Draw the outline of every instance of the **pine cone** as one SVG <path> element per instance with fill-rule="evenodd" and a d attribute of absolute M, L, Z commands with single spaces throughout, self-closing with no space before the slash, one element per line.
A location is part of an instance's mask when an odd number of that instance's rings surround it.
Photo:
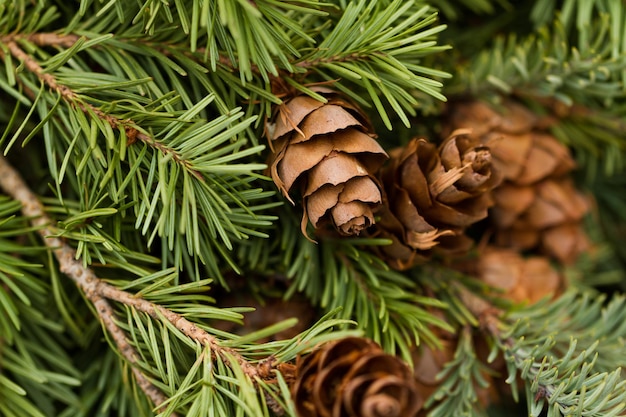
<path fill-rule="evenodd" d="M 501 296 L 517 303 L 534 303 L 547 296 L 556 296 L 562 289 L 564 282 L 563 278 L 551 265 L 547 257 L 533 256 L 525 258 L 513 250 L 493 247 L 487 247 L 477 259 L 461 267 L 465 272 L 478 278 L 487 284 L 503 291 Z"/>
<path fill-rule="evenodd" d="M 381 190 L 373 174 L 387 158 L 386 153 L 374 138 L 365 116 L 354 106 L 341 99 L 338 94 L 327 88 L 315 87 L 311 89 L 329 100 L 325 104 L 305 95 L 299 95 L 285 102 L 281 107 L 274 124 L 268 126 L 270 145 L 273 151 L 270 173 L 273 180 L 284 195 L 293 203 L 289 193 L 297 182 L 301 186 L 304 206 L 302 230 L 306 236 L 307 218 L 316 229 L 327 223 L 332 223 L 341 235 L 356 235 L 375 222 L 373 211 L 382 201 Z"/>
<path fill-rule="evenodd" d="M 323 345 L 300 362 L 297 367 L 296 381 L 292 388 L 292 393 L 299 417 L 415 417 L 423 404 L 412 371 L 397 357 L 387 354 L 375 343 L 367 339 L 352 337 Z"/>
<path fill-rule="evenodd" d="M 489 217 L 493 220 L 495 244 L 520 250 L 538 249 L 564 263 L 571 263 L 590 245 L 581 225 L 581 220 L 590 208 L 588 202 L 575 188 L 569 176 L 575 165 L 568 148 L 542 129 L 538 118 L 521 105 L 511 102 L 505 104 L 506 113 L 500 114 L 484 103 L 474 101 L 453 105 L 450 111 L 451 117 L 449 129 L 464 127 L 472 129 L 472 136 L 489 147 L 493 156 L 493 163 L 505 178 L 504 183 L 493 191 L 495 202 Z"/>
<path fill-rule="evenodd" d="M 392 150 L 390 164 L 383 168 L 381 176 L 387 199 L 381 218 L 377 226 L 378 235 L 392 240 L 392 245 L 380 247 L 379 251 L 393 268 L 401 270 L 409 268 L 426 259 L 434 247 L 450 253 L 466 252 L 473 242 L 462 232 L 470 225 L 486 217 L 492 202 L 490 190 L 499 184 L 501 177 L 492 167 L 490 150 L 468 136 L 469 130 L 457 130 L 438 148 L 424 139 L 413 139 L 406 147 Z"/>

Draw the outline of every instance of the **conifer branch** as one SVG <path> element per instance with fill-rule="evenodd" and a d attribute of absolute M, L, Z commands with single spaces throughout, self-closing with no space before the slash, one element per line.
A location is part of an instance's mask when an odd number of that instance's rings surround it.
<path fill-rule="evenodd" d="M 129 146 L 138 140 L 153 148 L 157 149 L 164 155 L 171 155 L 173 160 L 184 168 L 200 181 L 204 181 L 202 174 L 191 166 L 190 162 L 184 159 L 174 150 L 161 143 L 151 136 L 141 131 L 133 120 L 122 120 L 112 115 L 107 114 L 100 109 L 79 99 L 75 92 L 65 85 L 59 84 L 54 76 L 46 72 L 36 60 L 19 47 L 14 37 L 9 36 L 0 38 L 0 42 L 5 44 L 13 57 L 24 63 L 25 67 L 35 75 L 52 90 L 60 94 L 65 101 L 75 106 L 88 115 L 93 114 L 103 121 L 107 123 L 114 129 L 124 128 Z M 61 37 L 50 33 L 30 34 L 28 39 L 48 45 L 68 45 L 72 40 L 76 42 L 79 37 Z"/>
<path fill-rule="evenodd" d="M 212 351 L 224 357 L 224 361 L 228 362 L 225 353 L 236 359 L 238 364 L 253 381 L 258 374 L 257 368 L 251 364 L 235 350 L 230 348 L 221 346 L 217 339 L 182 316 L 159 305 L 150 302 L 98 280 L 97 286 L 97 290 L 100 295 L 109 299 L 117 301 L 147 314 L 156 319 L 164 318 L 184 334 L 204 346 L 209 346 Z"/>
<path fill-rule="evenodd" d="M 163 392 L 151 383 L 141 371 L 137 368 L 136 364 L 138 356 L 136 351 L 128 341 L 124 332 L 114 321 L 115 313 L 109 302 L 97 293 L 94 293 L 87 297 L 92 301 L 97 312 L 103 323 L 123 356 L 131 365 L 131 370 L 140 388 L 146 395 L 157 407 L 164 403 L 167 399 Z M 164 406 L 158 408 L 162 411 Z M 176 417 L 176 413 L 171 416 Z"/>
<path fill-rule="evenodd" d="M 47 246 L 52 250 L 59 264 L 60 270 L 74 281 L 94 305 L 97 313 L 123 356 L 131 365 L 132 371 L 140 388 L 153 402 L 157 407 L 167 400 L 164 394 L 147 379 L 136 366 L 138 355 L 134 348 L 128 343 L 125 333 L 115 322 L 115 314 L 109 302 L 98 293 L 98 286 L 101 282 L 90 269 L 84 267 L 75 257 L 76 252 L 59 238 L 51 237 L 52 231 L 49 226 L 51 222 L 50 218 L 44 214 L 43 206 L 21 177 L 4 157 L 0 156 L 0 187 L 9 195 L 22 204 L 22 213 L 31 220 L 32 225 L 38 228 L 38 232 Z"/>
<path fill-rule="evenodd" d="M 0 187 L 9 195 L 21 203 L 24 216 L 30 218 L 32 225 L 36 227 L 46 246 L 51 249 L 59 264 L 59 270 L 72 279 L 94 305 L 97 313 L 123 356 L 130 364 L 139 385 L 146 395 L 158 406 L 167 400 L 164 394 L 147 379 L 136 366 L 138 355 L 132 345 L 127 341 L 125 332 L 115 323 L 115 314 L 108 300 L 117 301 L 147 314 L 154 318 L 167 320 L 183 333 L 203 346 L 207 346 L 227 363 L 231 357 L 235 359 L 245 374 L 254 382 L 259 374 L 258 370 L 234 349 L 221 346 L 218 340 L 179 314 L 103 282 L 91 269 L 86 267 L 76 259 L 76 251 L 59 238 L 55 237 L 51 227 L 52 220 L 45 214 L 43 206 L 18 173 L 4 157 L 0 156 Z"/>

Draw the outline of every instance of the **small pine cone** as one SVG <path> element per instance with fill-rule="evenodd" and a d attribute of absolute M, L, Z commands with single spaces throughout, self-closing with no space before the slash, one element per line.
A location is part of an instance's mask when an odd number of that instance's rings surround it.
<path fill-rule="evenodd" d="M 571 263 L 590 246 L 581 225 L 581 220 L 589 209 L 589 202 L 575 188 L 569 176 L 575 165 L 569 150 L 554 137 L 542 129 L 539 119 L 526 108 L 516 103 L 508 102 L 504 105 L 506 111 L 503 115 L 484 103 L 473 101 L 453 105 L 449 125 L 451 129 L 462 127 L 471 128 L 472 136 L 491 148 L 494 164 L 506 180 L 492 192 L 495 202 L 489 217 L 493 220 L 495 244 L 520 250 L 538 249 L 564 263 Z"/>
<path fill-rule="evenodd" d="M 420 410 L 423 402 L 411 369 L 397 357 L 387 354 L 375 342 L 362 338 L 352 337 L 325 344 L 303 359 L 297 366 L 296 381 L 292 388 L 292 393 L 298 417 L 415 417 Z"/>
<path fill-rule="evenodd" d="M 468 136 L 468 130 L 457 130 L 438 148 L 424 139 L 413 139 L 406 147 L 392 150 L 390 163 L 382 169 L 381 177 L 386 194 L 387 202 L 377 226 L 378 236 L 393 240 L 391 245 L 380 247 L 379 251 L 392 267 L 400 270 L 407 269 L 428 258 L 430 250 L 436 246 L 445 253 L 461 253 L 468 250 L 473 242 L 463 233 L 465 228 L 487 216 L 488 209 L 493 203 L 490 192 L 502 179 L 492 167 L 490 150 Z"/>
<path fill-rule="evenodd" d="M 534 303 L 547 296 L 557 296 L 562 290 L 564 280 L 560 273 L 554 269 L 546 257 L 532 256 L 525 258 L 514 250 L 494 247 L 487 247 L 478 258 L 460 268 L 469 274 L 474 276 L 493 287 L 502 290 L 501 297 L 505 298 L 517 303 Z"/>
<path fill-rule="evenodd" d="M 338 94 L 327 88 L 315 87 L 311 89 L 329 100 L 323 103 L 305 95 L 300 95 L 286 101 L 279 109 L 279 114 L 274 123 L 268 125 L 268 134 L 273 152 L 270 170 L 271 176 L 278 188 L 293 203 L 289 193 L 297 183 L 301 186 L 304 206 L 302 230 L 306 236 L 307 218 L 316 229 L 330 222 L 341 235 L 356 235 L 374 223 L 374 210 L 382 201 L 381 189 L 373 175 L 387 158 L 387 154 L 377 142 L 365 117 L 359 109 L 343 100 Z"/>

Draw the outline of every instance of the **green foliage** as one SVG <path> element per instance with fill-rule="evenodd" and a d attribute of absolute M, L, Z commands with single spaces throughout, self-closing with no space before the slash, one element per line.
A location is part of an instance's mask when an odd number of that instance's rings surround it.
<path fill-rule="evenodd" d="M 594 284 L 624 290 L 625 161 L 624 97 L 626 76 L 625 5 L 619 0 L 544 0 L 514 4 L 503 0 L 413 1 L 391 0 L 175 0 L 171 2 L 107 0 L 0 0 L 0 146 L 43 202 L 51 234 L 75 250 L 77 260 L 115 288 L 179 315 L 210 336 L 215 344 L 199 344 L 161 314 L 149 314 L 127 300 L 113 300 L 114 319 L 137 354 L 135 365 L 130 364 L 111 334 L 104 329 L 90 300 L 62 273 L 53 252 L 45 248 L 30 221 L 18 215 L 19 204 L 7 197 L 0 197 L 0 414 L 8 416 L 143 416 L 160 415 L 273 416 L 277 407 L 295 417 L 286 374 L 273 373 L 274 380 L 250 377 L 244 368 L 268 362 L 289 363 L 319 343 L 355 334 L 364 334 L 409 361 L 421 342 L 438 349 L 442 332 L 459 333 L 456 354 L 440 373 L 441 385 L 429 403 L 431 416 L 486 415 L 477 402 L 477 388 L 486 386 L 486 367 L 477 353 L 474 336 L 490 332 L 494 355 L 503 352 L 514 393 L 521 381 L 530 415 L 618 415 L 626 399 L 624 377 L 625 299 L 584 290 Z M 264 124 L 289 92 L 298 91 L 320 98 L 309 87 L 326 82 L 359 104 L 374 123 L 394 132 L 379 132 L 386 147 L 397 147 L 417 131 L 438 134 L 438 124 L 425 116 L 441 116 L 445 100 L 470 95 L 495 102 L 511 95 L 551 120 L 550 130 L 572 149 L 580 168 L 579 182 L 598 200 L 598 215 L 589 219 L 589 229 L 598 247 L 567 274 L 580 293 L 569 292 L 556 301 L 520 308 L 502 302 L 496 305 L 505 312 L 497 330 L 484 328 L 483 319 L 467 305 L 467 293 L 484 301 L 485 286 L 452 271 L 439 260 L 405 273 L 391 271 L 371 250 L 389 242 L 371 238 L 338 239 L 321 234 L 315 244 L 300 234 L 301 206 L 288 206 L 265 175 Z M 286 298 L 300 292 L 325 314 L 315 325 L 289 340 L 258 342 L 293 325 L 292 319 L 241 336 L 219 330 L 218 322 L 241 323 L 249 309 L 216 307 L 216 287 L 228 288 L 224 275 L 235 272 L 256 279 L 286 277 Z M 133 366 L 167 397 L 162 409 L 154 406 L 135 379 Z"/>
<path fill-rule="evenodd" d="M 442 101 L 446 98 L 439 92 L 442 83 L 429 77 L 449 77 L 446 73 L 419 65 L 421 58 L 448 48 L 436 46 L 435 35 L 446 28 L 442 25 L 430 27 L 436 20 L 436 15 L 425 6 L 417 9 L 413 1 L 395 1 L 387 4 L 362 1 L 349 4 L 332 30 L 319 33 L 324 36 L 312 51 L 301 58 L 299 62 L 305 64 L 327 81 L 340 78 L 357 83 L 366 89 L 369 101 L 351 87 L 351 83 L 339 83 L 335 86 L 361 104 L 368 107 L 373 103 L 388 129 L 393 129 L 380 95 L 384 98 L 406 126 L 410 125 L 406 112 L 414 117 L 416 107 L 419 103 L 419 97 L 408 91 L 421 91 Z"/>
<path fill-rule="evenodd" d="M 621 376 L 621 368 L 626 366 L 626 359 L 623 354 L 626 339 L 625 300 L 622 296 L 616 296 L 606 304 L 604 296 L 591 293 L 578 294 L 573 290 L 551 303 L 541 303 L 525 311 L 512 314 L 507 320 L 510 324 L 499 337 L 499 344 L 505 355 L 509 376 L 507 382 L 511 384 L 516 395 L 516 376 L 523 380 L 530 415 L 539 416 L 542 409 L 546 408 L 549 416 L 601 416 L 618 415 L 623 411 L 626 398 L 626 383 Z"/>
<path fill-rule="evenodd" d="M 0 200 L 0 211 L 2 218 L 0 227 L 0 414 L 7 416 L 45 416 L 55 414 L 56 402 L 77 405 L 81 400 L 73 390 L 81 383 L 79 370 L 75 367 L 66 349 L 72 345 L 48 295 L 54 288 L 48 281 L 46 255 L 40 244 L 28 235 L 29 226 L 25 219 L 15 215 L 20 205 L 3 196 Z"/>
<path fill-rule="evenodd" d="M 562 22 L 557 22 L 550 28 L 544 26 L 525 39 L 520 39 L 516 36 L 498 37 L 494 42 L 494 46 L 472 59 L 468 66 L 459 70 L 459 78 L 456 83 L 450 85 L 448 92 L 452 94 L 460 93 L 467 89 L 475 93 L 493 90 L 506 94 L 522 91 L 528 94 L 532 93 L 541 97 L 554 97 L 568 104 L 599 98 L 606 100 L 623 96 L 620 79 L 615 77 L 626 65 L 623 55 L 613 56 L 608 31 L 611 22 L 607 17 L 601 17 L 592 22 L 592 34 L 583 46 L 572 47 Z"/>
<path fill-rule="evenodd" d="M 445 308 L 445 304 L 422 293 L 414 281 L 402 274 L 391 270 L 367 249 L 368 245 L 388 244 L 378 239 L 340 239 L 321 240 L 317 243 L 309 241 L 300 233 L 298 221 L 286 213 L 280 213 L 279 235 L 269 238 L 273 243 L 271 249 L 262 253 L 279 254 L 272 258 L 258 258 L 258 242 L 251 241 L 248 247 L 242 246 L 239 253 L 240 264 L 252 271 L 268 271 L 268 273 L 286 276 L 292 282 L 286 297 L 302 291 L 314 304 L 318 305 L 325 311 L 334 311 L 339 308 L 338 316 L 348 320 L 355 320 L 359 328 L 369 337 L 381 344 L 387 351 L 401 354 L 405 360 L 411 361 L 410 346 L 424 342 L 439 346 L 439 340 L 432 328 L 453 330 L 447 323 L 431 313 L 433 309 Z"/>
<path fill-rule="evenodd" d="M 476 392 L 476 388 L 485 389 L 490 385 L 485 376 L 488 368 L 477 359 L 473 346 L 472 336 L 469 328 L 465 328 L 461 334 L 454 357 L 437 376 L 442 382 L 436 391 L 427 401 L 425 407 L 429 408 L 435 401 L 440 401 L 427 415 L 434 417 L 455 415 L 462 416 L 467 415 L 478 416 L 486 416 L 485 411 L 478 406 L 478 396 Z"/>

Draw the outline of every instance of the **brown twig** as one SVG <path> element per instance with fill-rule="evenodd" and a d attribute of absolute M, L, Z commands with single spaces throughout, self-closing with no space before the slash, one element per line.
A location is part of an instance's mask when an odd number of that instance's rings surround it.
<path fill-rule="evenodd" d="M 245 373 L 254 381 L 258 373 L 257 367 L 253 366 L 235 350 L 230 348 L 221 346 L 216 338 L 182 316 L 157 304 L 152 303 L 144 299 L 137 297 L 130 293 L 124 291 L 98 280 L 99 281 L 96 285 L 96 291 L 102 296 L 112 300 L 117 301 L 147 314 L 156 319 L 164 318 L 172 324 L 185 335 L 204 346 L 208 346 L 214 352 L 218 354 L 228 361 L 227 355 L 233 357 Z"/>
<path fill-rule="evenodd" d="M 1 38 L 3 43 L 7 43 L 13 41 L 25 40 L 33 43 L 39 46 L 59 46 L 67 48 L 72 47 L 79 38 L 79 36 L 72 34 L 60 35 L 56 33 L 41 32 L 43 33 L 21 34 L 12 34 L 6 35 Z"/>
<path fill-rule="evenodd" d="M 115 130 L 120 128 L 124 129 L 130 145 L 137 140 L 142 142 L 166 155 L 171 155 L 173 160 L 181 165 L 199 180 L 204 182 L 204 178 L 200 172 L 194 169 L 189 161 L 185 160 L 174 150 L 159 142 L 153 137 L 139 130 L 133 120 L 122 120 L 114 116 L 105 113 L 101 109 L 83 101 L 68 87 L 58 83 L 55 77 L 50 73 L 46 73 L 36 60 L 19 47 L 17 40 L 22 39 L 14 35 L 10 36 L 0 37 L 0 42 L 5 44 L 13 57 L 21 61 L 28 70 L 33 73 L 51 89 L 60 94 L 65 101 L 78 108 L 87 115 L 93 114 L 110 125 Z M 56 45 L 67 46 L 76 42 L 79 38 L 74 35 L 61 36 L 50 33 L 39 33 L 22 37 L 39 45 Z"/>

